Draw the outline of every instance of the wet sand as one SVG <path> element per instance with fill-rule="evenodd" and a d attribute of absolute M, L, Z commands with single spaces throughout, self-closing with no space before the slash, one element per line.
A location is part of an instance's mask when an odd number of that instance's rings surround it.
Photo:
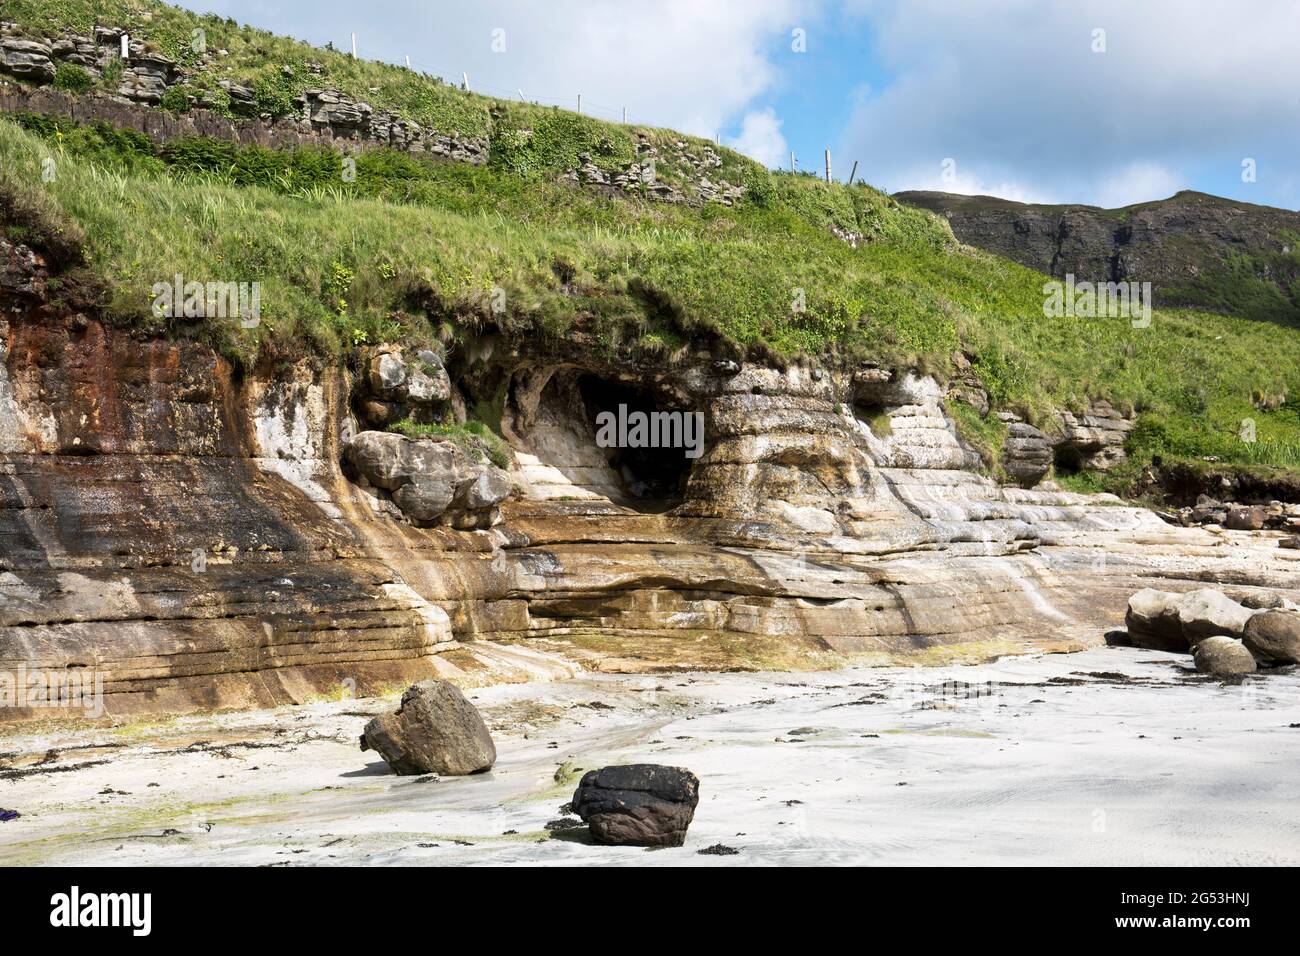
<path fill-rule="evenodd" d="M 1016 657 L 974 666 L 850 669 L 832 672 L 590 676 L 568 681 L 506 685 L 470 692 L 496 738 L 499 760 L 491 773 L 467 778 L 397 777 L 356 743 L 368 715 L 394 708 L 395 700 L 346 701 L 72 733 L 11 732 L 0 738 L 0 805 L 23 815 L 0 825 L 0 863 L 144 865 L 475 864 L 994 864 L 1300 864 L 1300 758 L 1300 671 L 1273 672 L 1230 685 L 1196 676 L 1188 656 L 1121 648 L 1099 648 L 1081 653 Z M 584 829 L 550 830 L 584 769 L 634 761 L 686 766 L 701 778 L 701 800 L 685 848 L 653 850 L 591 846 Z M 717 843 L 739 851 L 725 856 L 699 853 Z"/>

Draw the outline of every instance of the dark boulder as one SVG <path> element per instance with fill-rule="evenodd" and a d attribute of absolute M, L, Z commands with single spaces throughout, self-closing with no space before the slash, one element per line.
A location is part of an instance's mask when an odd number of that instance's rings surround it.
<path fill-rule="evenodd" d="M 376 750 L 398 775 L 415 775 L 433 773 L 444 775 L 467 775 L 490 769 L 496 758 L 495 746 L 488 730 L 477 710 L 453 684 L 434 679 L 415 684 L 403 694 L 401 705 L 396 713 L 375 718 L 368 723 L 361 739 L 361 750 Z"/>
<path fill-rule="evenodd" d="M 698 801 L 698 778 L 688 770 L 652 764 L 609 766 L 586 773 L 577 788 L 572 804 L 573 811 L 589 825 L 592 838 L 599 844 L 656 847 L 675 847 L 683 844 Z"/>
<path fill-rule="evenodd" d="M 1250 594 L 1243 597 L 1240 603 L 1247 608 L 1257 610 L 1267 610 L 1284 609 L 1288 606 L 1286 600 L 1280 595 L 1273 593 L 1265 592 Z"/>
<path fill-rule="evenodd" d="M 1267 509 L 1262 506 L 1249 506 L 1245 507 L 1235 507 L 1228 510 L 1224 522 L 1224 527 L 1230 530 L 1244 530 L 1255 531 L 1263 529 L 1268 519 Z"/>

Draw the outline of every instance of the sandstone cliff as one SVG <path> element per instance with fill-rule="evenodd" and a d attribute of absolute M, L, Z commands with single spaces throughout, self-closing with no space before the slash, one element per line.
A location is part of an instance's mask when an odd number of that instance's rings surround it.
<path fill-rule="evenodd" d="M 1238 592 L 1300 589 L 1299 552 L 1276 548 L 1277 534 L 1174 527 L 1112 496 L 1074 494 L 1041 482 L 1054 464 L 1101 470 L 1118 462 L 1135 423 L 1129 409 L 1095 394 L 1037 417 L 1011 397 L 1057 400 L 1038 381 L 1130 369 L 1131 328 L 1026 325 L 1021 346 L 1003 334 L 1038 297 L 1032 282 L 956 247 L 940 222 L 867 189 L 757 172 L 708 145 L 540 112 L 513 126 L 473 101 L 484 142 L 461 130 L 418 128 L 341 90 L 309 85 L 279 113 L 255 113 L 238 83 L 173 115 L 150 108 L 177 87 L 195 90 L 206 60 L 181 70 L 144 47 L 114 64 L 112 34 L 4 38 L 1 65 L 17 82 L 0 93 L 0 106 L 106 122 L 105 132 L 55 128 L 57 176 L 41 180 L 49 141 L 5 131 L 11 164 L 0 208 L 0 673 L 97 674 L 110 715 L 250 706 L 393 689 L 430 675 L 467 683 L 563 676 L 578 668 L 625 670 L 828 666 L 848 660 L 929 662 L 1097 644 L 1138 587 L 1184 590 L 1210 580 Z M 321 146 L 433 155 L 439 163 L 395 167 L 425 191 L 393 195 L 377 173 L 373 193 L 324 194 L 178 171 L 157 154 L 162 143 L 213 150 L 218 145 L 305 147 L 337 177 L 341 158 Z M 248 337 L 237 322 L 164 322 L 141 306 L 141 272 L 221 277 L 232 259 L 280 291 L 281 312 Z M 703 453 L 603 447 L 595 423 L 621 409 L 701 416 Z M 43 88 L 55 65 L 98 69 L 102 95 L 85 98 Z M 676 174 L 669 193 L 641 188 L 655 149 Z M 1158 324 L 1131 365 L 1166 361 L 1151 345 L 1182 349 Z M 119 155 L 95 148 L 122 127 L 146 134 Z M 127 230 L 123 210 L 143 191 L 157 202 Z M 977 450 L 958 420 L 1006 439 Z M 174 260 L 166 229 L 202 238 Z M 511 309 L 490 307 L 494 281 L 511 281 Z M 48 222 L 17 206 L 21 195 L 49 200 Z M 555 133 L 547 166 L 528 150 Z M 1178 413 L 1202 427 L 1177 383 Z M 720 162 L 761 188 L 720 177 Z M 316 73 L 285 63 L 298 86 Z M 44 715 L 8 706 L 0 720 Z M 286 244 L 286 223 L 309 224 Z"/>
<path fill-rule="evenodd" d="M 448 357 L 449 382 L 462 402 L 501 389 L 513 492 L 488 525 L 419 527 L 343 466 L 345 444 L 364 427 L 353 410 L 368 386 L 347 368 L 300 365 L 238 373 L 204 345 L 135 337 L 34 293 L 30 282 L 5 284 L 0 305 L 0 668 L 91 669 L 103 675 L 109 714 L 261 705 L 339 692 L 369 693 L 435 674 L 468 683 L 563 674 L 576 667 L 628 670 L 698 667 L 807 666 L 849 659 L 946 659 L 1092 644 L 1121 619 L 1126 595 L 1153 576 L 1172 589 L 1207 580 L 1300 593 L 1295 552 L 1278 551 L 1271 539 L 1174 528 L 1111 497 L 1000 488 L 971 470 L 977 459 L 958 439 L 936 382 L 914 373 L 856 375 L 844 369 L 729 364 L 704 354 L 667 368 L 602 354 L 589 342 L 495 350 L 488 345 Z M 593 441 L 593 415 L 615 401 L 701 412 L 707 428 L 703 457 L 614 460 Z M 853 409 L 865 407 L 891 424 L 882 438 Z"/>

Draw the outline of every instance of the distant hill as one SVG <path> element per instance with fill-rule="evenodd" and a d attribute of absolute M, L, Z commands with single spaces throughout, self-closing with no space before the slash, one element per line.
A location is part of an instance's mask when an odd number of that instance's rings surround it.
<path fill-rule="evenodd" d="M 928 191 L 908 191 L 895 194 L 897 200 L 945 215 L 959 240 L 1060 278 L 1072 272 L 1078 280 L 1150 282 L 1158 306 L 1187 306 L 1290 324 L 1300 324 L 1300 212 L 1240 202 L 1193 191 L 1182 191 L 1170 198 L 1111 210 L 1092 206 L 1027 204 L 986 196 L 968 196 Z"/>

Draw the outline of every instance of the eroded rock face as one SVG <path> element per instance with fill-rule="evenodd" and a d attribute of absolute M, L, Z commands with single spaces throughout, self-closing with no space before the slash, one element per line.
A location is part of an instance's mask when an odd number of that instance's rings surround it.
<path fill-rule="evenodd" d="M 121 82 L 117 90 L 117 95 L 127 100 L 151 106 L 159 104 L 176 74 L 175 64 L 167 58 L 155 53 L 149 53 L 137 44 L 133 44 L 132 55 L 123 70 Z"/>
<path fill-rule="evenodd" d="M 433 773 L 443 775 L 466 775 L 482 772 L 491 768 L 496 759 L 495 745 L 487 728 L 478 712 L 455 685 L 439 680 L 428 680 L 412 686 L 404 693 L 397 713 L 376 717 L 367 724 L 361 740 L 361 750 L 375 750 L 398 775 L 419 775 Z"/>
<path fill-rule="evenodd" d="M 39 40 L 25 39 L 14 36 L 0 36 L 0 67 L 13 75 L 36 82 L 44 83 L 53 80 L 55 73 L 55 66 L 52 59 L 53 51 L 50 45 Z"/>
<path fill-rule="evenodd" d="M 1013 412 L 997 412 L 1001 420 L 1007 423 L 1007 433 L 1003 448 L 1002 464 L 1007 476 L 1025 487 L 1031 487 L 1044 479 L 1051 467 L 1054 459 L 1053 441 L 1045 432 L 1026 422 Z"/>
<path fill-rule="evenodd" d="M 353 388 L 370 386 L 369 367 L 254 370 L 241 377 L 203 344 L 131 337 L 88 314 L 55 314 L 39 288 L 51 269 L 34 249 L 0 286 L 0 669 L 97 670 L 110 715 L 274 705 L 350 687 L 360 695 L 441 675 L 462 682 L 570 676 L 576 666 L 622 671 L 664 667 L 835 666 L 849 660 L 974 659 L 1032 649 L 1085 646 L 1119 623 L 1126 597 L 1149 583 L 1180 592 L 1220 579 L 1239 592 L 1300 596 L 1300 575 L 1269 533 L 1233 532 L 1233 547 L 1199 528 L 1174 527 L 1115 498 L 1001 486 L 975 472 L 935 382 L 905 370 L 762 366 L 703 351 L 670 363 L 613 355 L 577 335 L 563 342 L 470 343 L 447 359 L 452 393 L 438 414 L 504 397 L 501 426 L 518 459 L 503 477 L 458 446 L 354 428 Z M 630 388 L 650 404 L 704 416 L 704 454 L 656 475 L 596 444 L 582 388 L 591 397 Z M 410 356 L 399 375 L 380 364 L 373 401 L 412 402 Z M 651 511 L 619 491 L 657 483 L 677 490 L 677 499 Z M 49 716 L 9 709 L 0 719 Z M 503 480 L 523 491 L 503 500 Z"/>
<path fill-rule="evenodd" d="M 1217 676 L 1231 676 L 1252 673 L 1256 670 L 1256 662 L 1250 651 L 1240 641 L 1224 636 L 1212 636 L 1199 641 L 1193 651 L 1194 660 L 1197 671 Z"/>
<path fill-rule="evenodd" d="M 428 438 L 414 439 L 395 433 L 367 431 L 353 436 L 345 445 L 344 456 L 361 478 L 376 488 L 389 492 L 394 503 L 405 517 L 418 526 L 429 526 L 441 523 L 459 528 L 490 527 L 500 519 L 497 507 L 511 492 L 507 475 L 486 460 L 475 461 L 462 447 L 448 439 Z"/>
<path fill-rule="evenodd" d="M 1055 456 L 1060 457 L 1063 450 L 1073 453 L 1078 467 L 1094 470 L 1108 470 L 1125 461 L 1124 442 L 1134 426 L 1133 419 L 1125 417 L 1108 402 L 1094 399 L 1085 413 L 1078 416 L 1066 410 L 1061 413 L 1063 432 L 1055 444 Z"/>
<path fill-rule="evenodd" d="M 585 773 L 575 793 L 572 803 L 573 811 L 589 825 L 593 840 L 599 844 L 655 847 L 678 847 L 683 845 L 698 802 L 699 779 L 686 769 L 650 764 L 636 764 L 607 767 Z"/>
<path fill-rule="evenodd" d="M 0 289 L 7 293 L 35 298 L 44 295 L 49 274 L 44 256 L 21 242 L 14 242 L 0 235 Z"/>
<path fill-rule="evenodd" d="M 430 675 L 429 660 L 457 644 L 447 611 L 407 586 L 386 558 L 366 547 L 341 516 L 349 491 L 338 472 L 333 431 L 343 409 L 338 383 L 304 367 L 270 382 L 252 377 L 237 383 L 229 367 L 208 348 L 191 342 L 141 341 L 88 318 L 40 319 L 20 306 L 0 321 L 0 671 L 92 671 L 101 683 L 108 714 L 183 713 L 205 708 L 270 706 L 337 689 L 345 679 L 360 693 Z M 52 717 L 59 712 L 20 706 L 0 709 L 0 720 Z"/>

